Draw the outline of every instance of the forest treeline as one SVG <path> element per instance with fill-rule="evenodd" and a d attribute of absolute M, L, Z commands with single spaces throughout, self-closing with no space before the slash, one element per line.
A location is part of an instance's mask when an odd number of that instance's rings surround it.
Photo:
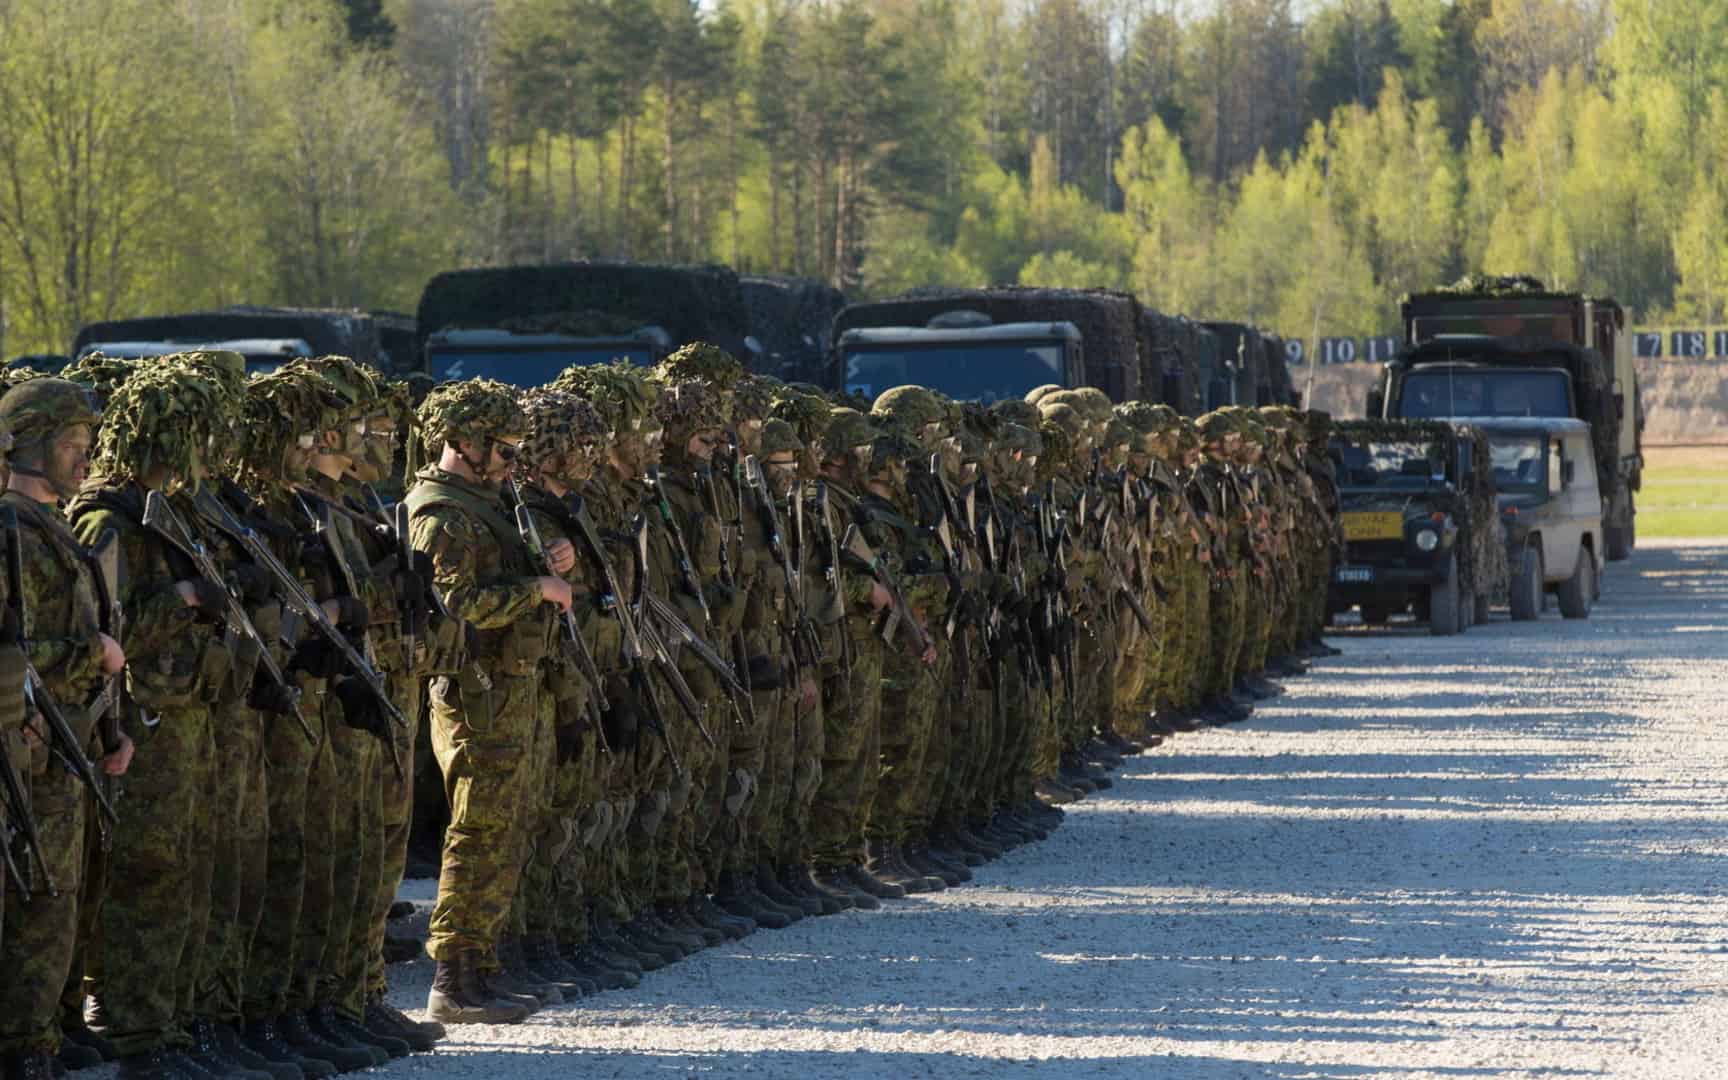
<path fill-rule="evenodd" d="M 1472 270 L 1532 272 L 1558 284 L 1616 295 L 1645 319 L 1728 320 L 1728 4 L 1712 0 L 400 0 L 0 0 L 0 351 L 58 351 L 89 320 L 244 302 L 409 309 L 429 275 L 454 266 L 594 258 L 727 263 L 742 270 L 810 275 L 864 297 L 928 283 L 1102 285 L 1131 289 L 1153 308 L 1255 322 L 1297 339 L 1388 330 L 1401 292 Z"/>

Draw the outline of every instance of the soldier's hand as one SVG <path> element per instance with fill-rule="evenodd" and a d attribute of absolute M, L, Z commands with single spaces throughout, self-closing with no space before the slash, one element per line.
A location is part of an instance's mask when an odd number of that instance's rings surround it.
<path fill-rule="evenodd" d="M 820 698 L 819 686 L 814 678 L 807 677 L 802 679 L 799 686 L 800 694 L 800 704 L 805 709 L 814 709 Z"/>
<path fill-rule="evenodd" d="M 868 599 L 873 610 L 881 610 L 891 606 L 893 602 L 892 594 L 878 582 L 872 582 L 871 591 Z"/>
<path fill-rule="evenodd" d="M 552 542 L 546 546 L 547 556 L 553 570 L 557 574 L 562 575 L 567 573 L 574 567 L 576 559 L 575 549 L 569 540 L 561 538 Z"/>
<path fill-rule="evenodd" d="M 344 722 L 347 727 L 372 734 L 382 740 L 390 737 L 390 731 L 382 708 L 375 694 L 365 680 L 357 676 L 350 676 L 336 680 L 331 691 L 340 703 Z"/>
<path fill-rule="evenodd" d="M 225 605 L 227 596 L 226 591 L 221 585 L 202 578 L 177 581 L 174 587 L 185 606 L 210 611 L 220 611 Z"/>
<path fill-rule="evenodd" d="M 573 601 L 571 586 L 561 578 L 548 576 L 537 578 L 543 602 L 552 604 L 558 608 L 561 613 L 569 610 Z"/>
<path fill-rule="evenodd" d="M 255 676 L 247 698 L 247 706 L 261 713 L 285 716 L 291 715 L 297 710 L 298 698 L 292 689 L 277 683 L 260 670 Z"/>
<path fill-rule="evenodd" d="M 927 666 L 932 666 L 936 663 L 938 656 L 936 647 L 932 638 L 932 642 L 926 648 L 920 657 L 921 662 Z M 927 635 L 929 634 L 928 628 L 924 628 Z"/>
<path fill-rule="evenodd" d="M 117 641 L 105 633 L 98 632 L 98 636 L 102 646 L 101 671 L 107 675 L 118 674 L 123 668 L 125 664 L 125 657 L 122 649 Z"/>
<path fill-rule="evenodd" d="M 134 754 L 135 746 L 132 740 L 122 732 L 119 737 L 120 742 L 117 748 L 100 759 L 98 763 L 104 774 L 111 777 L 119 777 L 124 775 L 128 769 Z"/>

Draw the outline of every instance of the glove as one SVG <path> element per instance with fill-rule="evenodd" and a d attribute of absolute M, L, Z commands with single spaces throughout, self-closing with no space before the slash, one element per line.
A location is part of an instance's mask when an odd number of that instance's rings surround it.
<path fill-rule="evenodd" d="M 381 705 L 369 685 L 359 676 L 349 676 L 337 680 L 330 689 L 341 705 L 344 723 L 352 729 L 369 733 L 382 740 L 390 738 L 390 731 Z"/>
<path fill-rule="evenodd" d="M 571 764 L 581 758 L 583 749 L 582 736 L 586 729 L 586 724 L 581 722 L 559 724 L 555 729 L 556 753 L 556 761 L 559 766 Z"/>
<path fill-rule="evenodd" d="M 191 582 L 199 611 L 212 619 L 221 618 L 231 597 L 223 585 L 204 578 L 195 578 Z"/>
<path fill-rule="evenodd" d="M 322 538 L 315 535 L 303 538 L 299 553 L 299 565 L 303 568 L 322 568 L 328 566 L 331 560 L 329 547 Z"/>
<path fill-rule="evenodd" d="M 317 679 L 330 679 L 342 671 L 344 659 L 339 650 L 325 637 L 317 636 L 307 640 L 298 647 L 289 662 L 286 670 L 303 672 Z"/>
<path fill-rule="evenodd" d="M 639 738 L 641 719 L 637 703 L 632 697 L 623 697 L 612 702 L 610 706 L 602 715 L 601 721 L 608 745 L 618 752 L 633 750 L 636 746 Z"/>
<path fill-rule="evenodd" d="M 764 655 L 749 656 L 747 663 L 748 675 L 748 684 L 751 690 L 772 690 L 782 688 L 785 684 L 785 669 L 775 658 Z"/>
<path fill-rule="evenodd" d="M 231 568 L 230 573 L 235 589 L 244 605 L 249 609 L 257 607 L 268 601 L 273 593 L 275 582 L 269 573 L 255 564 L 241 563 Z"/>
<path fill-rule="evenodd" d="M 358 634 L 370 625 L 370 614 L 368 606 L 360 599 L 350 596 L 337 597 L 338 610 L 337 625 L 347 633 Z"/>
<path fill-rule="evenodd" d="M 247 698 L 247 706 L 263 714 L 287 716 L 296 713 L 300 693 L 295 689 L 275 682 L 267 673 L 260 671 L 254 676 Z"/>

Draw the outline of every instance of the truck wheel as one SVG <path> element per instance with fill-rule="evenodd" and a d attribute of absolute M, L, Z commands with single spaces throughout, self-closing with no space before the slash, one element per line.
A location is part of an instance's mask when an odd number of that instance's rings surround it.
<path fill-rule="evenodd" d="M 1604 526 L 1604 536 L 1608 561 L 1623 561 L 1629 559 L 1635 550 L 1636 536 L 1635 522 L 1624 526 Z"/>
<path fill-rule="evenodd" d="M 1511 618 L 1515 621 L 1529 621 L 1539 618 L 1544 605 L 1544 567 L 1540 551 L 1530 545 L 1522 550 L 1510 589 L 1510 602 Z"/>
<path fill-rule="evenodd" d="M 1588 548 L 1581 548 L 1573 575 L 1558 587 L 1558 601 L 1562 615 L 1569 620 L 1587 618 L 1590 612 L 1595 589 L 1596 566 L 1593 553 Z"/>
<path fill-rule="evenodd" d="M 1472 625 L 1486 625 L 1490 620 L 1491 598 L 1485 593 L 1478 593 L 1473 596 L 1473 606 Z"/>
<path fill-rule="evenodd" d="M 1463 630 L 1457 562 L 1455 554 L 1448 560 L 1444 582 L 1431 586 L 1429 601 L 1429 626 L 1431 635 L 1446 636 L 1457 634 Z"/>
<path fill-rule="evenodd" d="M 1390 610 L 1385 604 L 1374 604 L 1364 603 L 1359 606 L 1362 620 L 1365 625 L 1381 625 L 1386 624 L 1390 616 Z"/>

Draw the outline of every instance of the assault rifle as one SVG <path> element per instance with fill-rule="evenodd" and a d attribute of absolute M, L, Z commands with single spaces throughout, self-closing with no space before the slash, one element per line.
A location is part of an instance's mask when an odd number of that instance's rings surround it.
<path fill-rule="evenodd" d="M 0 504 L 0 527 L 7 535 L 6 569 L 8 618 L 20 650 L 25 676 L 26 717 L 32 712 L 41 717 L 46 731 L 39 732 L 53 757 L 73 776 L 89 789 L 99 809 L 99 828 L 105 839 L 109 827 L 118 821 L 112 804 L 81 742 L 73 731 L 59 705 L 29 658 L 28 645 L 23 632 L 29 622 L 24 604 L 21 543 L 16 508 Z"/>
<path fill-rule="evenodd" d="M 567 650 L 589 686 L 589 713 L 603 752 L 611 751 L 599 720 L 605 708 L 602 678 L 595 660 L 579 629 L 573 606 L 561 614 Z M 523 497 L 520 484 L 512 478 L 509 488 L 515 501 L 515 516 L 519 533 L 530 552 L 541 564 L 546 574 L 559 577 L 553 566 L 550 553 L 544 542 L 533 514 Z"/>
<path fill-rule="evenodd" d="M 755 456 L 747 456 L 744 465 L 746 483 L 756 493 L 772 556 L 781 568 L 792 613 L 792 625 L 788 633 L 794 663 L 800 667 L 813 667 L 823 660 L 821 641 L 805 608 L 802 584 L 802 548 L 795 554 L 788 545 L 776 504 L 775 494 L 769 487 L 759 461 Z M 801 522 L 803 515 L 798 493 L 794 490 L 795 513 Z"/>
<path fill-rule="evenodd" d="M 50 896 L 58 897 L 58 891 L 44 859 L 39 832 L 23 784 L 23 779 L 4 749 L 0 749 L 0 867 L 8 880 L 13 882 L 21 898 L 28 904 L 32 898 L 32 891 L 14 856 L 34 863 Z"/>
<path fill-rule="evenodd" d="M 898 625 L 904 622 L 911 637 L 914 653 L 922 657 L 933 645 L 933 641 L 914 616 L 898 582 L 882 557 L 873 550 L 855 525 L 849 525 L 840 546 L 841 550 L 857 559 L 865 565 L 878 583 L 891 597 L 893 609 L 882 630 L 882 637 L 885 642 L 892 643 Z"/>
<path fill-rule="evenodd" d="M 117 532 L 107 528 L 85 554 L 92 570 L 102 631 L 118 643 L 123 643 L 124 616 L 120 595 L 120 550 Z M 124 671 L 110 675 L 101 689 L 86 706 L 87 713 L 95 720 L 104 756 L 117 752 L 123 744 L 120 723 L 122 698 L 124 694 Z M 114 777 L 103 774 L 102 783 L 110 802 L 118 797 Z M 106 845 L 112 838 L 105 832 L 101 835 Z"/>

